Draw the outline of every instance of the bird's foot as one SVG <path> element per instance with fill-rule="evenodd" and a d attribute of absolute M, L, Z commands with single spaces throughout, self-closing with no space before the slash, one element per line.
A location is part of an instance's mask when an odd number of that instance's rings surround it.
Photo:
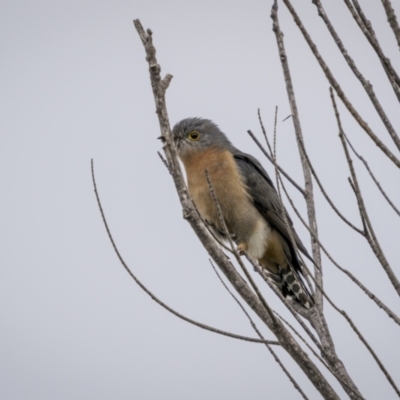
<path fill-rule="evenodd" d="M 244 255 L 247 251 L 248 249 L 247 244 L 246 244 L 242 242 L 237 246 L 237 249 L 236 249 L 239 254 L 240 255 Z"/>

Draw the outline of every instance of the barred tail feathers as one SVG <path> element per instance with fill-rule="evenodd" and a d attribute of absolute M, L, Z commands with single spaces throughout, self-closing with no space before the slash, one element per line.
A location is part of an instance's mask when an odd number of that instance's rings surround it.
<path fill-rule="evenodd" d="M 301 276 L 297 272 L 293 272 L 291 268 L 287 268 L 285 271 L 281 270 L 281 274 L 283 282 L 284 282 L 282 290 L 285 297 L 287 295 L 291 296 L 294 300 L 299 302 L 307 309 L 311 308 L 314 303 L 314 301 L 311 295 L 306 286 L 302 280 Z"/>
<path fill-rule="evenodd" d="M 295 271 L 287 265 L 284 267 L 278 266 L 278 273 L 272 272 L 267 270 L 267 274 L 273 283 L 281 290 L 284 297 L 289 297 L 306 308 L 309 309 L 314 305 L 314 301 L 310 293 L 305 284 L 302 280 L 300 275 Z"/>

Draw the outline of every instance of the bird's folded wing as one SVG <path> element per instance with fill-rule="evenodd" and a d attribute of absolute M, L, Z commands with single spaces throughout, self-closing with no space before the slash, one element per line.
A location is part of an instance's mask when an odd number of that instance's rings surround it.
<path fill-rule="evenodd" d="M 253 200 L 255 206 L 271 226 L 275 229 L 287 240 L 289 245 L 291 242 L 290 235 L 283 217 L 280 201 L 271 179 L 266 171 L 256 159 L 250 155 L 241 152 L 235 148 L 236 151 L 233 154 L 246 186 L 248 187 L 248 191 Z M 307 250 L 296 233 L 292 228 L 293 224 L 285 208 L 284 210 L 295 242 L 299 250 L 311 260 Z"/>

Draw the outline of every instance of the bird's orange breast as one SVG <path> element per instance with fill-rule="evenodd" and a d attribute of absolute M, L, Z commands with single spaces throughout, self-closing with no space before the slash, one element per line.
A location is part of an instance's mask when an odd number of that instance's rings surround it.
<path fill-rule="evenodd" d="M 211 148 L 204 151 L 195 153 L 186 158 L 182 159 L 186 170 L 189 190 L 192 197 L 203 218 L 208 220 L 219 226 L 215 203 L 211 196 L 205 172 L 208 171 L 209 177 L 219 203 L 223 211 L 224 217 L 229 223 L 232 210 L 239 210 L 244 202 L 248 202 L 249 197 L 232 154 L 228 151 L 215 148 Z"/>

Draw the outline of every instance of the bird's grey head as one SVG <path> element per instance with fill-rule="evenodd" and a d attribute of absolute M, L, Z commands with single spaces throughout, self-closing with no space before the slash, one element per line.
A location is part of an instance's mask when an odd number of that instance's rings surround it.
<path fill-rule="evenodd" d="M 228 149 L 233 147 L 223 132 L 221 132 L 217 125 L 210 120 L 198 118 L 187 118 L 177 123 L 174 127 L 172 131 L 173 138 L 177 148 L 178 154 L 181 158 L 184 158 L 198 152 L 214 147 L 222 149 Z"/>

